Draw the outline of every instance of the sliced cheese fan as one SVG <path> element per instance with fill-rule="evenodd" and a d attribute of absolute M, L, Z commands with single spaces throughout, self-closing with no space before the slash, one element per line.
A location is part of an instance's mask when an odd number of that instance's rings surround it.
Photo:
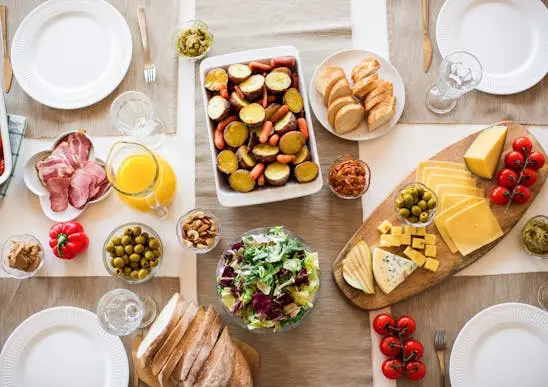
<path fill-rule="evenodd" d="M 369 247 L 365 241 L 361 240 L 351 248 L 342 262 L 343 273 L 343 277 L 348 284 L 353 287 L 362 291 L 367 294 L 374 294 L 375 290 L 373 278 L 372 260 Z"/>
<path fill-rule="evenodd" d="M 381 289 L 385 294 L 389 294 L 413 272 L 419 267 L 413 261 L 391 253 L 376 247 L 373 252 L 373 272 L 375 280 Z"/>

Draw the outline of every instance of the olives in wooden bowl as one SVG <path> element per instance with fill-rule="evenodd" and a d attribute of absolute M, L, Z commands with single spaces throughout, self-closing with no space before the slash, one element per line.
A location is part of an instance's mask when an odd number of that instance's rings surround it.
<path fill-rule="evenodd" d="M 438 200 L 436 195 L 433 191 L 423 184 L 417 182 L 413 182 L 404 186 L 395 197 L 394 205 L 397 217 L 403 222 L 408 225 L 418 227 L 423 227 L 431 224 L 434 220 L 438 204 Z"/>

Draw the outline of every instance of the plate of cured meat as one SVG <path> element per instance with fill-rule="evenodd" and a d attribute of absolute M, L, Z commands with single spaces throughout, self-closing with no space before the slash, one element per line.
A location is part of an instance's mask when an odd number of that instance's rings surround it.
<path fill-rule="evenodd" d="M 111 192 L 111 186 L 107 179 L 105 169 L 105 162 L 95 157 L 94 147 L 90 137 L 86 134 L 85 130 L 66 132 L 55 140 L 52 149 L 39 152 L 30 158 L 25 164 L 24 181 L 29 190 L 39 197 L 42 210 L 47 217 L 54 221 L 67 221 L 75 219 L 86 209 L 89 204 L 97 202 L 105 198 Z"/>

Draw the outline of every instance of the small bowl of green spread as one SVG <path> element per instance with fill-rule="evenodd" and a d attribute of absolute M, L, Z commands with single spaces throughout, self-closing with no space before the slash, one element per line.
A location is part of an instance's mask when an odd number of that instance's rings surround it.
<path fill-rule="evenodd" d="M 195 19 L 186 22 L 179 28 L 175 36 L 174 41 L 175 48 L 179 56 L 182 56 L 190 59 L 197 60 L 204 58 L 210 49 L 213 42 L 213 34 L 206 23 Z"/>
<path fill-rule="evenodd" d="M 548 217 L 543 215 L 538 215 L 528 220 L 522 230 L 521 234 L 522 244 L 525 249 L 530 255 L 541 258 L 548 258 Z"/>

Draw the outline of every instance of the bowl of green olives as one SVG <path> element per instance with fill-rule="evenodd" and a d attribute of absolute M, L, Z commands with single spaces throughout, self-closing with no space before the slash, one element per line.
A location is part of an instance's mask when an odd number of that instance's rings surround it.
<path fill-rule="evenodd" d="M 130 283 L 135 284 L 144 282 L 153 277 L 158 270 L 160 266 L 162 258 L 162 243 L 158 234 L 150 227 L 144 224 L 132 222 L 122 225 L 113 230 L 106 238 L 103 249 L 103 260 L 105 267 L 109 273 Z"/>
<path fill-rule="evenodd" d="M 401 221 L 408 225 L 418 227 L 423 227 L 431 224 L 434 220 L 438 204 L 438 199 L 434 192 L 423 184 L 415 182 L 404 186 L 395 197 L 395 206 L 396 214 Z"/>

